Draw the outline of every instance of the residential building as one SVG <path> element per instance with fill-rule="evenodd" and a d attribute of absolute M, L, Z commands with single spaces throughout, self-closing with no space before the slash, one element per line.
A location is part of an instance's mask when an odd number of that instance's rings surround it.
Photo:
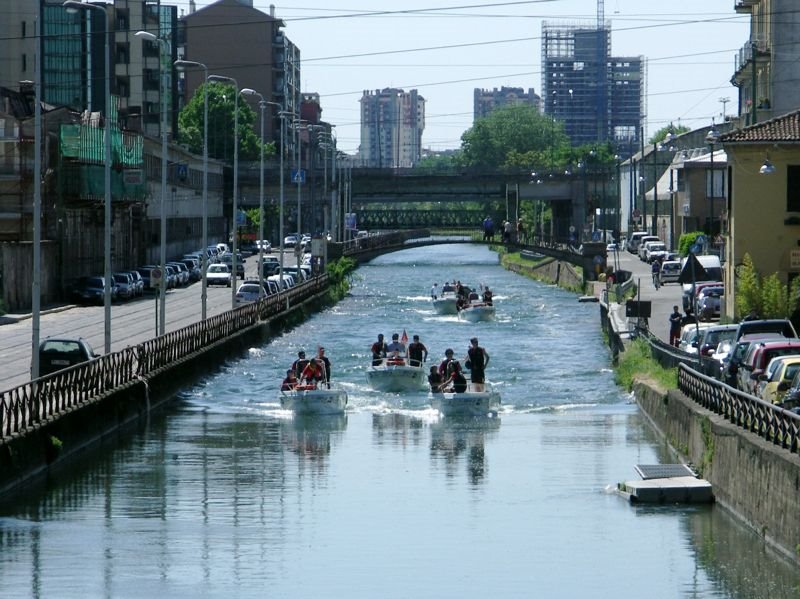
<path fill-rule="evenodd" d="M 240 88 L 250 88 L 262 94 L 267 101 L 279 104 L 284 112 L 299 114 L 301 104 L 300 51 L 289 39 L 283 30 L 285 22 L 275 16 L 274 4 L 268 14 L 254 8 L 252 0 L 220 0 L 181 17 L 180 58 L 206 64 L 209 74 L 234 78 Z M 203 70 L 186 70 L 185 85 L 181 91 L 183 102 L 188 101 L 203 81 Z M 271 109 L 273 117 L 266 121 L 265 136 L 267 140 L 280 142 L 279 119 L 275 110 Z"/>
<path fill-rule="evenodd" d="M 401 89 L 385 88 L 381 90 L 364 91 L 361 100 L 361 140 L 359 152 L 361 166 L 376 168 L 412 168 L 422 155 L 422 135 L 425 124 L 425 99 L 415 90 L 411 90 L 407 93 Z"/>
<path fill-rule="evenodd" d="M 738 114 L 744 126 L 753 124 L 800 109 L 800 87 L 796 84 L 800 76 L 800 46 L 797 41 L 800 30 L 800 14 L 795 0 L 736 0 L 735 9 L 737 13 L 750 15 L 750 38 L 736 55 L 734 73 L 730 82 L 738 88 Z"/>
<path fill-rule="evenodd" d="M 729 228 L 725 269 L 725 297 L 734 298 L 737 291 L 736 266 L 741 264 L 745 254 L 749 254 L 757 271 L 764 277 L 776 273 L 784 285 L 800 274 L 800 148 L 800 110 L 779 117 L 742 128 L 721 136 L 720 140 L 729 158 L 730 192 L 727 201 Z M 744 316 L 735 312 L 734 301 L 725 304 L 725 316 L 732 318 Z"/>
<path fill-rule="evenodd" d="M 643 57 L 612 57 L 611 52 L 611 31 L 609 23 L 598 19 L 597 25 L 579 25 L 544 22 L 542 28 L 542 62 L 543 68 L 542 89 L 545 113 L 563 122 L 565 130 L 573 145 L 587 145 L 614 142 L 618 154 L 627 157 L 639 146 L 644 117 L 645 77 L 645 62 Z"/>
<path fill-rule="evenodd" d="M 487 116 L 496 109 L 508 106 L 527 105 L 534 107 L 537 111 L 541 111 L 541 97 L 534 92 L 533 88 L 529 88 L 526 94 L 523 88 L 511 87 L 504 86 L 499 89 L 495 88 L 491 90 L 475 88 L 474 93 L 474 110 L 473 121 Z"/>

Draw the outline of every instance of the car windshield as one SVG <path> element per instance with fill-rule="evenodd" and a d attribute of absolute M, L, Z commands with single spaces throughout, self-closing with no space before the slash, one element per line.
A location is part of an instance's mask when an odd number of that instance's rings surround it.
<path fill-rule="evenodd" d="M 48 352 L 71 353 L 79 353 L 81 350 L 81 346 L 77 341 L 65 340 L 49 340 L 42 343 L 41 347 L 41 351 Z"/>
<path fill-rule="evenodd" d="M 257 294 L 259 293 L 259 289 L 257 285 L 253 285 L 247 284 L 249 285 L 243 285 L 239 288 L 238 292 L 241 293 L 246 293 Z"/>
<path fill-rule="evenodd" d="M 227 268 L 223 265 L 211 265 L 209 268 L 209 272 L 212 273 L 226 273 L 228 272 Z"/>

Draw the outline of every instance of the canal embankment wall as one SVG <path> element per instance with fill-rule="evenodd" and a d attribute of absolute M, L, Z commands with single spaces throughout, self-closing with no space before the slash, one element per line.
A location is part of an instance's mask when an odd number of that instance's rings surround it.
<path fill-rule="evenodd" d="M 139 379 L 117 387 L 57 416 L 45 419 L 23 434 L 4 439 L 0 445 L 0 494 L 8 494 L 24 489 L 25 485 L 57 471 L 98 447 L 139 426 L 146 424 L 150 414 L 172 402 L 177 391 L 193 384 L 217 370 L 228 360 L 244 355 L 251 347 L 259 345 L 304 321 L 313 313 L 329 305 L 333 301 L 326 286 L 320 292 L 290 306 L 284 311 L 238 331 L 231 331 L 228 336 L 205 346 L 200 350 L 173 361 Z"/>
<path fill-rule="evenodd" d="M 739 518 L 771 545 L 794 562 L 800 563 L 800 502 L 797 495 L 800 490 L 800 458 L 797 454 L 775 445 L 747 430 L 743 430 L 723 417 L 702 407 L 679 390 L 662 390 L 651 382 L 640 380 L 634 384 L 634 393 L 638 404 L 655 429 L 681 458 L 692 465 L 701 476 L 712 484 L 716 502 Z"/>
<path fill-rule="evenodd" d="M 572 264 L 547 257 L 531 261 L 530 263 L 521 263 L 509 261 L 502 254 L 500 263 L 508 270 L 548 284 L 554 284 L 566 289 L 580 292 L 583 287 L 583 276 Z"/>

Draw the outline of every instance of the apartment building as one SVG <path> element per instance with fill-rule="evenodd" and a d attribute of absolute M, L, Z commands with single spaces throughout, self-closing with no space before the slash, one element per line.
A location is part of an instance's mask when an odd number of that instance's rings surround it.
<path fill-rule="evenodd" d="M 533 88 L 529 88 L 526 93 L 523 88 L 502 86 L 500 89 L 496 88 L 491 90 L 475 88 L 474 93 L 474 110 L 473 121 L 487 116 L 494 110 L 508 106 L 527 105 L 534 107 L 538 111 L 542 111 L 541 97 L 534 92 Z"/>
<path fill-rule="evenodd" d="M 362 166 L 376 168 L 411 168 L 420 159 L 422 152 L 422 135 L 425 124 L 425 99 L 415 90 L 406 91 L 395 88 L 385 88 L 381 90 L 364 91 L 361 100 L 361 141 L 359 151 L 359 161 Z"/>

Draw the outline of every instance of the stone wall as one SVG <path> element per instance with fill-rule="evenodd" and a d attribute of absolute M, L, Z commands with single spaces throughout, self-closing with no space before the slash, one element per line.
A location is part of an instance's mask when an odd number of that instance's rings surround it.
<path fill-rule="evenodd" d="M 797 497 L 800 486 L 800 456 L 772 444 L 730 423 L 723 418 L 701 407 L 677 390 L 661 391 L 643 382 L 638 382 L 634 389 L 639 405 L 655 427 L 684 460 L 691 462 L 703 478 L 712 484 L 716 501 L 736 515 L 774 547 L 794 561 L 800 563 L 800 502 Z"/>

